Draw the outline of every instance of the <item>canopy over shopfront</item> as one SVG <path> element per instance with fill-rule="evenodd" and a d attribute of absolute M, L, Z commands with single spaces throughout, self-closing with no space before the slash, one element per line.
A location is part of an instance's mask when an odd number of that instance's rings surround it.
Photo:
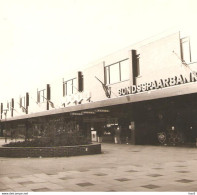
<path fill-rule="evenodd" d="M 178 96 L 189 94 L 197 93 L 197 83 L 193 82 L 189 83 L 172 86 L 169 87 L 152 90 L 147 91 L 129 95 L 121 96 L 116 98 L 112 98 L 94 102 L 89 102 L 89 103 L 70 106 L 64 108 L 60 108 L 46 111 L 33 113 L 19 116 L 16 116 L 12 118 L 7 118 L 6 121 L 11 121 L 23 119 L 53 115 L 65 113 L 76 112 L 78 112 L 91 109 L 96 109 L 110 106 L 119 105 L 137 102 L 156 99 L 169 97 Z M 2 119 L 1 122 L 5 122 L 5 119 Z"/>

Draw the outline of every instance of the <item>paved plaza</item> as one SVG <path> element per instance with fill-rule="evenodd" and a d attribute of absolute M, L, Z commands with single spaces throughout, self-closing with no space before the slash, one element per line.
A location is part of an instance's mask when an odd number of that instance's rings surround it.
<path fill-rule="evenodd" d="M 102 154 L 82 156 L 51 158 L 10 158 L 0 157 L 0 191 L 33 192 L 49 192 L 47 191 L 56 192 L 83 192 L 87 191 L 98 192 L 112 192 L 119 191 L 142 192 L 157 191 L 161 192 L 170 191 L 186 191 L 188 192 L 197 191 L 197 148 L 172 147 L 158 146 L 122 145 L 102 143 Z"/>

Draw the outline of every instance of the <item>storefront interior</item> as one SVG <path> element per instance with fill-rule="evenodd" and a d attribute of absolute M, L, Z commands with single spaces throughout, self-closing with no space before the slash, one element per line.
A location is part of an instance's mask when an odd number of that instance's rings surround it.
<path fill-rule="evenodd" d="M 48 131 L 56 132 L 60 131 L 73 132 L 79 132 L 91 141 L 101 142 L 129 144 L 152 145 L 195 145 L 197 136 L 197 94 L 191 94 L 187 95 L 178 96 L 130 103 L 104 107 L 99 108 L 59 114 L 12 121 L 7 121 L 1 124 L 1 133 L 6 129 L 7 136 L 14 137 L 23 137 L 27 139 L 37 136 L 41 136 Z"/>

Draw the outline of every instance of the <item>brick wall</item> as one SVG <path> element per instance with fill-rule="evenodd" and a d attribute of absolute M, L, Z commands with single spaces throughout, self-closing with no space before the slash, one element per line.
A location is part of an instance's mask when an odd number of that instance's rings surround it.
<path fill-rule="evenodd" d="M 91 144 L 89 145 L 69 146 L 49 147 L 0 147 L 0 157 L 54 157 L 73 156 L 81 155 L 100 154 L 101 152 L 101 144 Z"/>

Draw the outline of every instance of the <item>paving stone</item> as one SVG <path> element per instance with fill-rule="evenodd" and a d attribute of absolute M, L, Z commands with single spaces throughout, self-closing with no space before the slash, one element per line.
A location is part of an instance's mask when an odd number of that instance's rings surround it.
<path fill-rule="evenodd" d="M 67 181 L 56 178 L 51 178 L 51 179 L 46 182 L 49 182 L 55 184 L 63 184 Z"/>
<path fill-rule="evenodd" d="M 13 180 L 8 177 L 1 177 L 0 179 L 1 183 L 7 184 L 11 183 L 15 183 L 17 182 L 13 182 Z"/>
<path fill-rule="evenodd" d="M 17 179 L 21 177 L 16 176 L 11 176 L 8 178 L 13 179 Z"/>
<path fill-rule="evenodd" d="M 178 182 L 183 183 L 188 183 L 193 182 L 193 180 L 183 179 L 179 180 L 175 180 Z"/>
<path fill-rule="evenodd" d="M 29 180 L 35 183 L 42 183 L 43 181 L 43 183 L 47 181 L 46 177 L 45 179 L 43 178 L 35 177 L 31 175 L 28 177 L 28 181 Z"/>
<path fill-rule="evenodd" d="M 58 172 L 58 176 L 61 176 L 59 177 L 63 176 L 67 176 L 69 174 L 66 172 Z"/>
<path fill-rule="evenodd" d="M 100 173 L 95 174 L 93 175 L 100 176 L 105 176 L 109 174 Z"/>
<path fill-rule="evenodd" d="M 66 183 L 66 185 L 73 185 L 73 186 L 78 183 L 82 183 L 87 182 L 87 180 L 83 178 L 75 178 L 67 180 L 62 180 L 62 182 L 58 184 L 61 184 L 63 187 Z"/>
<path fill-rule="evenodd" d="M 121 182 L 127 181 L 131 180 L 127 178 L 121 178 L 117 179 L 114 179 Z"/>
<path fill-rule="evenodd" d="M 64 188 L 61 190 L 68 192 L 80 192 L 85 188 L 77 185 L 68 185 L 70 186 L 67 185 L 65 186 L 61 186 Z"/>
<path fill-rule="evenodd" d="M 65 180 L 73 179 L 73 177 L 67 176 L 66 177 L 62 177 L 58 179 Z"/>
<path fill-rule="evenodd" d="M 0 192 L 13 192 L 14 190 L 10 188 L 6 188 L 8 189 L 4 189 Z"/>
<path fill-rule="evenodd" d="M 64 188 L 60 185 L 52 183 L 49 184 L 51 185 L 48 185 L 47 189 L 48 187 L 50 192 L 50 190 L 55 191 L 61 189 L 62 189 Z"/>
<path fill-rule="evenodd" d="M 5 186 L 6 186 L 4 183 L 0 182 L 0 188 L 4 187 Z M 1 180 L 0 179 L 0 181 L 1 181 Z"/>
<path fill-rule="evenodd" d="M 119 146 L 111 144 L 102 144 L 102 149 L 107 152 L 98 155 L 63 158 L 47 158 L 37 159 L 33 158 L 29 159 L 15 159 L 15 161 L 5 158 L 0 158 L 1 171 L 0 180 L 0 188 L 10 191 L 29 191 L 42 189 L 54 192 L 56 191 L 61 192 L 76 192 L 97 191 L 102 192 L 115 191 L 119 192 L 124 191 L 140 191 L 146 192 L 159 191 L 186 191 L 197 191 L 197 178 L 196 161 L 194 155 L 188 154 L 188 149 L 184 148 L 167 148 L 147 146 L 138 146 L 124 145 L 122 144 Z M 14 167 L 16 168 L 14 170 L 7 169 L 7 167 Z M 195 151 L 197 148 L 189 149 Z M 132 151 L 140 151 L 138 152 L 131 152 Z M 9 183 L 11 187 L 8 186 Z"/>
<path fill-rule="evenodd" d="M 137 164 L 133 166 L 139 167 L 142 167 L 142 165 Z"/>
<path fill-rule="evenodd" d="M 33 184 L 35 182 L 30 181 L 27 181 L 23 182 L 17 182 L 22 185 Z"/>
<path fill-rule="evenodd" d="M 148 185 L 140 186 L 145 188 L 152 189 L 159 188 L 161 186 L 157 186 L 155 185 L 150 184 Z"/>
<path fill-rule="evenodd" d="M 169 191 L 176 192 L 181 192 L 186 191 L 183 189 L 187 189 L 183 186 L 174 184 L 168 184 L 164 185 L 159 188 L 154 189 L 154 191 L 169 192 Z"/>
<path fill-rule="evenodd" d="M 81 170 L 78 172 L 88 172 L 90 170 Z"/>
<path fill-rule="evenodd" d="M 135 170 L 127 170 L 129 171 L 125 171 L 128 172 L 139 172 Z"/>
<path fill-rule="evenodd" d="M 156 174 L 151 174 L 147 176 L 154 177 L 159 177 L 164 175 Z"/>
<path fill-rule="evenodd" d="M 17 192 L 32 192 L 32 189 L 29 188 L 25 186 L 21 187 L 16 187 L 12 189 L 12 191 Z"/>
<path fill-rule="evenodd" d="M 4 192 L 8 190 L 7 189 L 6 187 L 0 187 L 0 192 Z"/>
<path fill-rule="evenodd" d="M 50 176 L 44 173 L 40 173 L 38 174 L 34 174 L 34 176 L 40 178 L 45 178 L 43 179 L 47 178 L 46 179 L 50 178 Z"/>
<path fill-rule="evenodd" d="M 49 188 L 39 188 L 35 189 L 32 189 L 33 192 L 46 192 L 50 190 Z"/>
<path fill-rule="evenodd" d="M 186 167 L 188 166 L 180 165 L 178 165 L 176 166 L 174 167 Z"/>
<path fill-rule="evenodd" d="M 177 171 L 175 172 L 182 173 L 189 173 L 189 171 Z"/>
<path fill-rule="evenodd" d="M 28 184 L 24 186 L 30 189 L 35 189 L 40 188 L 38 189 L 42 188 L 46 188 L 52 183 L 48 182 L 44 182 L 46 183 L 40 183 Z"/>
<path fill-rule="evenodd" d="M 124 186 L 120 185 L 109 185 L 109 188 L 108 186 L 106 191 L 111 191 L 114 192 L 112 191 L 116 192 L 120 192 L 124 190 L 125 189 Z"/>
<path fill-rule="evenodd" d="M 82 187 L 94 185 L 94 184 L 87 182 L 85 183 L 79 183 L 76 185 L 82 186 Z"/>
<path fill-rule="evenodd" d="M 46 173 L 47 175 L 52 176 L 56 176 L 58 174 L 54 173 Z"/>
<path fill-rule="evenodd" d="M 107 190 L 108 189 L 101 185 L 93 185 L 91 186 L 87 186 L 83 187 L 83 190 L 86 191 L 99 192 L 106 192 Z"/>
<path fill-rule="evenodd" d="M 10 188 L 22 187 L 24 186 L 18 183 L 10 183 L 6 185 Z"/>

